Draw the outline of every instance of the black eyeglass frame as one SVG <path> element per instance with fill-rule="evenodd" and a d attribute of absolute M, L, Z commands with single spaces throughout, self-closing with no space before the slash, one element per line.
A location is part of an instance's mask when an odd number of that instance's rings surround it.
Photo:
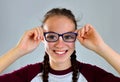
<path fill-rule="evenodd" d="M 63 41 L 68 42 L 75 42 L 76 40 L 76 38 L 78 34 L 74 32 L 68 32 L 61 34 L 54 32 L 44 32 L 44 36 L 46 41 L 49 42 L 54 42 L 58 41 L 60 36 L 62 37 Z M 50 34 L 48 33 L 53 33 L 58 35 L 58 39 L 54 41 L 51 41 L 47 40 L 46 35 L 46 34 Z M 75 37 L 74 41 L 65 41 L 63 36 L 65 35 L 63 34 L 74 34 L 75 36 Z"/>

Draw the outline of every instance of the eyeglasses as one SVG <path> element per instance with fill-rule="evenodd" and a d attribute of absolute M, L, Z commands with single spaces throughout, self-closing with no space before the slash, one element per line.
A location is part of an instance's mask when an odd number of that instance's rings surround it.
<path fill-rule="evenodd" d="M 61 36 L 64 41 L 67 42 L 75 42 L 77 34 L 77 33 L 72 32 L 68 32 L 66 33 L 60 34 L 53 32 L 46 32 L 44 33 L 45 39 L 46 41 L 50 42 L 54 42 L 58 41 L 60 36 Z"/>

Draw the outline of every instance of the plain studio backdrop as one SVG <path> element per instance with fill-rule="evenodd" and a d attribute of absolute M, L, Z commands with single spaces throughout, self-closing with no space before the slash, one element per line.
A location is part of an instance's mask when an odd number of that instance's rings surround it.
<path fill-rule="evenodd" d="M 88 23 L 92 24 L 102 37 L 106 43 L 116 51 L 119 53 L 120 53 L 120 36 L 119 38 L 120 32 L 120 7 L 119 2 L 120 4 L 120 0 L 0 0 L 0 56 L 16 45 L 21 37 L 25 31 L 34 27 L 42 25 L 41 24 L 41 22 L 45 13 L 49 10 L 56 7 L 63 8 L 67 8 L 71 10 L 72 10 L 76 17 L 79 21 L 78 24 L 78 28 Z M 114 75 L 119 76 L 119 74 L 114 70 L 112 66 L 111 66 L 102 58 L 95 53 L 81 46 L 79 42 L 76 42 L 76 45 L 77 57 L 79 61 L 92 64 L 92 65 L 96 65 L 104 69 L 109 72 L 113 73 Z M 8 73 L 27 65 L 27 64 L 31 64 L 43 61 L 44 51 L 44 45 L 42 42 L 37 49 L 33 52 L 19 59 L 5 70 L 3 73 Z"/>

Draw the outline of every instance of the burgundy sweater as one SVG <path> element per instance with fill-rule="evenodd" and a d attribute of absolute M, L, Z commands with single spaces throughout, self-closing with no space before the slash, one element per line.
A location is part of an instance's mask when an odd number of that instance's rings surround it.
<path fill-rule="evenodd" d="M 86 78 L 88 82 L 120 82 L 120 77 L 114 76 L 113 74 L 109 73 L 102 69 L 96 66 L 94 66 L 92 65 L 79 62 L 78 61 L 79 71 L 81 74 L 82 72 L 82 75 Z M 37 74 L 42 72 L 42 63 L 37 63 L 35 64 L 31 64 L 24 67 L 11 73 L 5 74 L 0 76 L 0 82 L 30 82 Z M 60 75 L 66 74 L 72 71 L 72 68 L 69 68 L 69 69 L 61 71 L 56 71 L 52 69 L 50 69 L 50 73 Z"/>

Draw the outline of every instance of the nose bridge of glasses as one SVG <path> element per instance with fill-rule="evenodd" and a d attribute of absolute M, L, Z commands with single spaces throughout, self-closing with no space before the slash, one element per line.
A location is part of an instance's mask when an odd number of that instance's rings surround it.
<path fill-rule="evenodd" d="M 63 38 L 63 35 L 65 34 L 58 34 L 58 36 Z"/>
<path fill-rule="evenodd" d="M 58 40 L 61 39 L 59 40 L 63 40 L 63 35 L 65 34 L 58 34 Z"/>
<path fill-rule="evenodd" d="M 59 45 L 59 47 L 64 45 L 64 41 L 65 42 L 61 34 L 58 38 L 58 40 L 56 42 L 57 45 Z"/>

